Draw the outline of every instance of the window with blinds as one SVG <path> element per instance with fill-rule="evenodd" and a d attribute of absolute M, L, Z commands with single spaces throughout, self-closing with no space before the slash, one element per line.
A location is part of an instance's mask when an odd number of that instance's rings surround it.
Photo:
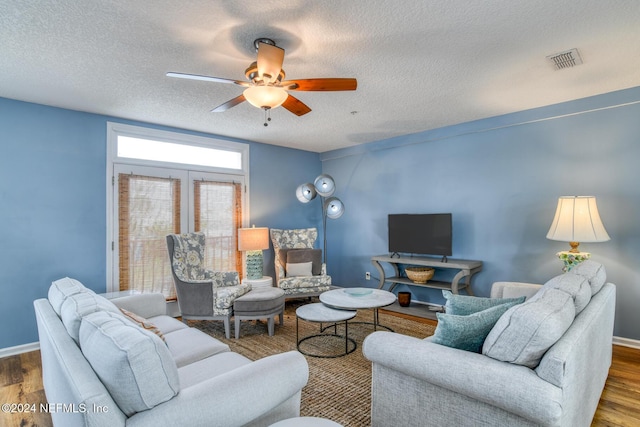
<path fill-rule="evenodd" d="M 242 227 L 241 185 L 237 183 L 231 183 L 208 181 L 194 181 L 194 230 L 204 232 L 206 236 L 206 248 L 205 255 L 207 267 L 217 271 L 238 271 L 241 277 L 243 276 L 241 254 L 237 248 L 237 229 Z"/>
<path fill-rule="evenodd" d="M 180 217 L 181 213 L 180 202 L 180 180 L 176 179 L 124 174 L 119 174 L 118 178 L 119 264 L 119 289 L 143 292 L 161 292 L 169 299 L 175 299 L 176 297 L 167 250 L 166 235 L 180 232 Z"/>

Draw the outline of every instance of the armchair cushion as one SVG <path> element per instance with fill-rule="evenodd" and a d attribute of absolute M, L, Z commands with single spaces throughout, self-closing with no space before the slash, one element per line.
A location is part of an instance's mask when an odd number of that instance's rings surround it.
<path fill-rule="evenodd" d="M 487 356 L 498 360 L 526 366 L 533 369 L 538 365 L 545 352 L 560 338 L 571 325 L 575 316 L 575 309 L 573 298 L 567 293 L 557 289 L 543 288 L 533 297 L 524 303 L 510 308 L 496 323 L 484 342 L 482 353 Z"/>
<path fill-rule="evenodd" d="M 481 353 L 483 342 L 498 320 L 506 311 L 517 304 L 519 302 L 513 301 L 498 305 L 467 315 L 455 315 L 451 314 L 437 313 L 438 324 L 434 334 L 430 340 L 435 343 L 472 352 Z"/>
<path fill-rule="evenodd" d="M 100 311 L 88 315 L 83 318 L 80 328 L 80 345 L 84 355 L 120 409 L 128 416 L 150 409 L 173 398 L 179 391 L 179 379 L 177 367 L 167 347 L 157 335 L 136 326 L 119 314 Z"/>
<path fill-rule="evenodd" d="M 322 274 L 322 253 L 321 249 L 286 249 L 281 251 L 281 256 L 286 256 L 286 264 L 306 263 L 311 261 L 312 265 L 312 270 L 310 275 L 316 276 Z"/>
<path fill-rule="evenodd" d="M 517 304 L 521 303 L 525 301 L 525 296 L 514 298 L 488 298 L 454 294 L 450 291 L 444 290 L 441 292 L 446 300 L 445 309 L 446 314 L 465 316 L 488 309 L 495 306 L 513 302 Z"/>
<path fill-rule="evenodd" d="M 286 263 L 286 277 L 312 276 L 312 263 L 310 260 L 309 262 L 293 263 Z"/>

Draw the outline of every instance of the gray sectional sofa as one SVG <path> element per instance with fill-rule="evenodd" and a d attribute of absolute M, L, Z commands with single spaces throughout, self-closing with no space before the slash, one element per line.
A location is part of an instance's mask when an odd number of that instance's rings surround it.
<path fill-rule="evenodd" d="M 133 295 L 109 300 L 88 289 L 76 280 L 65 278 L 52 283 L 47 299 L 34 300 L 40 343 L 44 386 L 48 402 L 61 409 L 51 414 L 55 426 L 204 426 L 267 426 L 280 420 L 299 416 L 301 391 L 308 381 L 308 364 L 299 352 L 288 352 L 253 361 L 231 351 L 227 345 L 166 315 L 166 301 L 160 294 Z"/>
<path fill-rule="evenodd" d="M 376 332 L 368 336 L 363 343 L 363 353 L 372 363 L 372 426 L 509 426 L 590 426 L 611 366 L 613 325 L 615 311 L 616 287 L 606 281 L 604 267 L 592 261 L 585 261 L 567 273 L 552 279 L 543 286 L 523 283 L 502 282 L 493 284 L 491 298 L 527 296 L 527 300 L 508 309 L 495 323 L 478 353 L 435 343 L 433 338 L 419 339 L 389 332 Z"/>

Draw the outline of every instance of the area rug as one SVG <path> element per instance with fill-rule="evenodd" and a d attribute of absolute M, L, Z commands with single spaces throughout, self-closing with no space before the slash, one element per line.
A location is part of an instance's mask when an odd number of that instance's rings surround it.
<path fill-rule="evenodd" d="M 355 351 L 343 357 L 331 358 L 322 358 L 305 356 L 309 365 L 309 382 L 302 392 L 301 407 L 301 416 L 310 416 L 326 418 L 348 427 L 370 427 L 371 377 L 371 363 L 362 356 L 362 343 L 365 337 L 373 331 L 373 325 L 356 322 L 369 322 L 373 320 L 372 310 L 361 310 L 353 320 L 349 322 L 349 337 L 354 339 L 357 345 Z M 296 349 L 296 307 L 310 302 L 303 300 L 287 301 L 283 327 L 276 322 L 275 335 L 269 338 L 265 321 L 245 321 L 241 322 L 240 339 L 225 339 L 223 324 L 219 321 L 190 321 L 189 325 L 197 328 L 228 344 L 231 350 L 254 360 L 271 355 Z M 381 310 L 379 318 L 381 324 L 389 327 L 398 333 L 421 338 L 432 335 L 435 329 L 434 325 L 400 317 Z M 337 338 L 322 338 L 309 340 L 315 348 L 302 347 L 303 351 L 315 353 L 332 348 L 338 352 L 344 349 L 344 341 Z M 319 333 L 319 324 L 299 321 L 299 333 L 301 338 Z M 344 333 L 344 329 L 339 327 L 338 334 Z"/>

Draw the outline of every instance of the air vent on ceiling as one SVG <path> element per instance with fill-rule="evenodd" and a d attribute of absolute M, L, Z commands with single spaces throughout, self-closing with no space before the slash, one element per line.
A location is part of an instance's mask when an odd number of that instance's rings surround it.
<path fill-rule="evenodd" d="M 557 70 L 574 67 L 583 63 L 578 50 L 574 48 L 570 50 L 562 52 L 547 56 L 553 65 Z"/>

